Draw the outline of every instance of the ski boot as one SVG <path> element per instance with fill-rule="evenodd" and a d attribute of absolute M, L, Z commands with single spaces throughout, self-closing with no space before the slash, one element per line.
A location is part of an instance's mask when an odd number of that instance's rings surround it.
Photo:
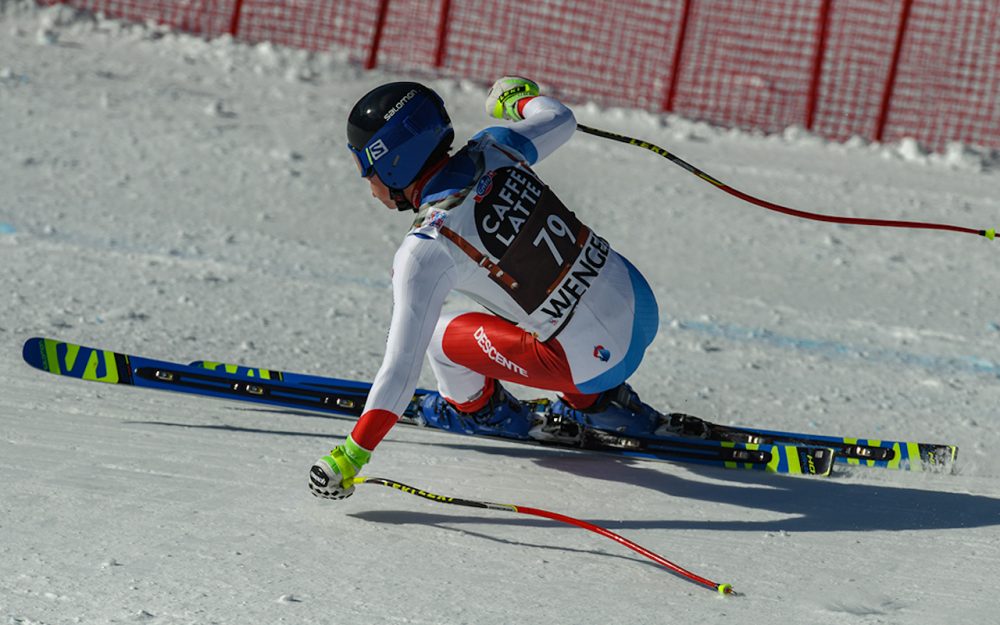
<path fill-rule="evenodd" d="M 417 420 L 429 426 L 453 432 L 474 435 L 489 435 L 523 440 L 529 438 L 528 432 L 532 425 L 534 418 L 532 411 L 504 388 L 499 382 L 494 381 L 494 388 L 492 396 L 486 405 L 478 411 L 471 413 L 462 412 L 457 409 L 438 393 L 430 393 L 423 397 L 419 403 L 416 415 Z"/>

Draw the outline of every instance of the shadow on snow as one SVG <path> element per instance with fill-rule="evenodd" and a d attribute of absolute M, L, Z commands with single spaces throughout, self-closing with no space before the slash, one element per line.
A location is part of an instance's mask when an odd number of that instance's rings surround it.
<path fill-rule="evenodd" d="M 902 487 L 883 483 L 862 483 L 833 478 L 793 477 L 623 458 L 591 452 L 523 445 L 499 440 L 494 443 L 470 437 L 454 442 L 383 441 L 383 446 L 428 446 L 472 451 L 529 460 L 544 468 L 633 487 L 641 487 L 676 498 L 758 510 L 784 515 L 777 519 L 734 519 L 730 511 L 719 514 L 722 519 L 588 520 L 615 531 L 633 529 L 683 529 L 762 532 L 803 532 L 928 530 L 1000 526 L 1000 499 L 986 496 Z M 555 522 L 518 515 L 508 518 L 487 511 L 472 516 L 401 511 L 374 511 L 354 514 L 360 518 L 382 523 L 405 524 L 413 523 L 549 525 Z M 208 425 L 139 421 L 130 424 L 190 428 L 256 434 L 318 438 L 342 437 L 345 433 L 300 432 L 226 425 Z M 438 493 L 443 495 L 489 500 L 488 490 L 481 493 Z M 712 481 L 697 480 L 670 471 L 675 465 Z M 544 502 L 511 501 L 502 503 L 544 506 Z M 435 491 L 432 486 L 415 481 L 410 485 Z M 852 473 L 866 470 L 854 467 Z M 316 413 L 291 413 L 312 416 Z"/>

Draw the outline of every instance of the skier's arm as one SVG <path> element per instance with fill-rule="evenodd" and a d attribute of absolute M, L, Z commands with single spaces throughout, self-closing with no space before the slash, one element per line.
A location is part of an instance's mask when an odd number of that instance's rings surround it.
<path fill-rule="evenodd" d="M 424 357 L 446 297 L 455 284 L 457 274 L 453 259 L 437 242 L 424 239 L 412 233 L 400 247 L 393 262 L 393 311 L 383 363 L 376 376 L 363 413 L 349 437 L 364 450 L 370 452 L 384 437 L 395 423 L 412 398 L 419 376 Z"/>
<path fill-rule="evenodd" d="M 521 153 L 531 165 L 545 158 L 571 138 L 576 128 L 576 121 L 572 111 L 555 98 L 539 95 L 538 86 L 530 80 L 514 77 L 505 77 L 496 81 L 487 98 L 486 107 L 488 113 L 495 118 L 518 122 L 515 127 L 499 126 L 487 128 L 481 132 L 491 134 L 498 142 L 509 146 Z"/>

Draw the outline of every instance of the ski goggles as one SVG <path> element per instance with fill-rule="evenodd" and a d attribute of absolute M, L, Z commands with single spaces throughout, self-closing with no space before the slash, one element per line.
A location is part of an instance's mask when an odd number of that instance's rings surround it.
<path fill-rule="evenodd" d="M 358 149 L 349 144 L 347 146 L 353 155 L 362 177 L 363 178 L 370 178 L 374 173 L 374 159 L 367 147 Z"/>

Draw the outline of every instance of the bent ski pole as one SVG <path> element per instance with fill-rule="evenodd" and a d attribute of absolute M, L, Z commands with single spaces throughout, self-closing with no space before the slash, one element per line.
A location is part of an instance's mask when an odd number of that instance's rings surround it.
<path fill-rule="evenodd" d="M 611 539 L 640 554 L 675 573 L 691 581 L 715 590 L 720 594 L 738 596 L 730 584 L 714 582 L 688 571 L 657 554 L 605 528 L 554 512 L 523 506 L 455 498 L 436 494 L 412 487 L 390 479 L 362 476 L 355 476 L 354 484 L 376 484 L 396 489 L 405 493 L 421 497 L 436 502 L 471 507 L 520 513 L 542 517 L 582 528 Z"/>
<path fill-rule="evenodd" d="M 996 234 L 996 229 L 975 229 L 946 224 L 833 216 L 799 210 L 776 204 L 747 194 L 724 183 L 657 145 L 635 138 L 578 124 L 577 129 L 585 133 L 643 148 L 659 155 L 731 195 L 750 203 L 770 210 L 800 218 L 842 224 L 885 227 L 943 230 L 982 236 L 994 241 Z"/>

